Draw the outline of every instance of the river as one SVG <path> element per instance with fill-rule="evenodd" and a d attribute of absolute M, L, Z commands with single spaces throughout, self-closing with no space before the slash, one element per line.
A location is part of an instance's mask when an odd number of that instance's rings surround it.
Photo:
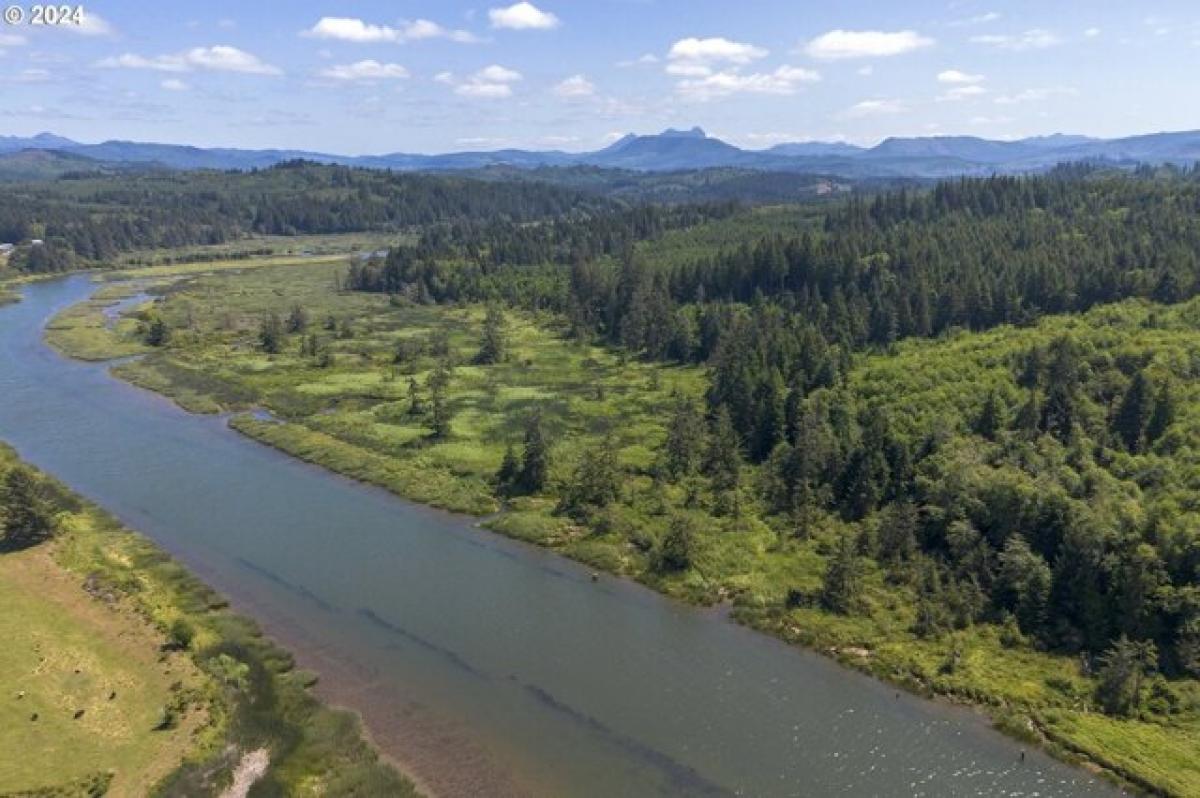
<path fill-rule="evenodd" d="M 41 342 L 45 320 L 95 289 L 84 275 L 24 287 L 24 301 L 0 309 L 0 436 L 27 458 L 162 545 L 321 675 L 320 695 L 361 713 L 376 743 L 430 788 L 444 795 L 632 796 L 683 795 L 1091 796 L 1117 793 L 1101 781 L 1032 750 L 1021 761 L 1020 745 L 994 731 L 974 712 L 906 695 L 825 659 L 618 579 L 591 580 L 586 569 L 548 553 L 478 529 L 468 518 L 430 510 L 294 460 L 236 434 L 219 418 L 190 415 L 165 400 L 112 378 L 104 366 L 66 360 Z"/>

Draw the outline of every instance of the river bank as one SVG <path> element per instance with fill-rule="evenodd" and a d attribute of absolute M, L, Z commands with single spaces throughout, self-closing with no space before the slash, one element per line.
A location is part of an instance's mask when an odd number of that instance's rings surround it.
<path fill-rule="evenodd" d="M 290 648 L 323 652 L 359 668 L 366 691 L 349 690 L 344 703 L 360 710 L 374 733 L 380 718 L 402 719 L 437 738 L 466 741 L 524 794 L 597 794 L 696 791 L 789 794 L 797 788 L 882 790 L 899 779 L 933 784 L 932 795 L 1051 785 L 1043 795 L 1095 794 L 1101 785 L 1030 751 L 1028 760 L 971 714 L 910 698 L 822 659 L 623 582 L 602 579 L 540 550 L 481 534 L 459 519 L 411 506 L 271 452 L 226 429 L 220 419 L 192 416 L 108 377 L 102 367 L 70 363 L 43 349 L 33 328 L 4 343 L 11 357 L 0 371 L 13 398 L 0 412 L 0 429 L 14 429 L 24 452 L 151 534 Z M 87 285 L 69 282 L 30 295 L 19 317 L 29 323 L 88 295 Z M 125 442 L 119 454 L 105 444 L 115 434 Z M 319 666 L 327 685 L 341 683 Z"/>
<path fill-rule="evenodd" d="M 5 601 L 5 623 L 15 625 L 5 637 L 13 645 L 28 637 L 42 661 L 19 685 L 37 732 L 48 735 L 30 753 L 14 783 L 4 778 L 0 789 L 52 788 L 83 778 L 107 778 L 109 795 L 171 794 L 198 790 L 218 792 L 229 784 L 244 757 L 255 754 L 261 766 L 242 776 L 245 786 L 261 781 L 295 796 L 378 789 L 389 795 L 417 795 L 413 786 L 376 758 L 351 716 L 323 707 L 309 694 L 314 678 L 294 668 L 291 655 L 264 638 L 252 622 L 229 611 L 227 602 L 147 541 L 48 477 L 37 476 L 58 530 L 53 539 L 34 548 L 0 554 L 0 583 L 21 591 L 22 602 Z M 67 693 L 77 693 L 71 706 L 83 734 L 50 733 Z M 12 450 L 0 444 L 0 474 L 22 465 Z M 47 661 L 65 667 L 79 663 L 60 687 L 49 675 Z M 38 762 L 45 764 L 41 778 L 61 781 L 36 782 Z M 22 670 L 16 666 L 5 675 L 19 678 Z"/>

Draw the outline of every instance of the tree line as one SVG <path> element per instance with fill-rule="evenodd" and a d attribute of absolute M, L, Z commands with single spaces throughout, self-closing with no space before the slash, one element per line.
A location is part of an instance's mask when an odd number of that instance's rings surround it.
<path fill-rule="evenodd" d="M 198 171 L 99 176 L 53 182 L 8 185 L 0 196 L 0 242 L 17 243 L 42 239 L 44 246 L 18 248 L 9 265 L 19 272 L 54 272 L 95 264 L 133 250 L 221 244 L 250 235 L 286 235 L 405 230 L 417 226 L 485 218 L 523 222 L 591 212 L 616 205 L 593 194 L 531 182 L 502 182 L 321 165 L 298 161 L 250 172 Z"/>

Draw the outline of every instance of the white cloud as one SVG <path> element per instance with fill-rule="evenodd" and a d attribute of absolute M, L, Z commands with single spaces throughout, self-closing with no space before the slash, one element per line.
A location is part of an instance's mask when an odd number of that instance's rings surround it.
<path fill-rule="evenodd" d="M 1077 90 L 1070 87 L 1048 87 L 1027 89 L 1016 94 L 1002 95 L 996 98 L 994 102 L 999 105 L 1011 105 L 1044 101 L 1056 96 L 1069 96 L 1077 94 Z"/>
<path fill-rule="evenodd" d="M 368 59 L 349 64 L 334 65 L 319 71 L 318 76 L 329 79 L 350 82 L 359 81 L 364 82 L 369 81 L 398 79 L 404 79 L 409 77 L 409 71 L 400 64 L 392 63 L 382 63 L 372 59 Z"/>
<path fill-rule="evenodd" d="M 802 84 L 820 81 L 820 74 L 813 70 L 784 65 L 769 73 L 755 73 L 745 74 L 732 70 L 724 70 L 698 77 L 681 80 L 677 84 L 677 89 L 681 95 L 693 100 L 704 101 L 739 93 L 786 95 L 794 93 Z"/>
<path fill-rule="evenodd" d="M 435 80 L 455 87 L 455 92 L 460 95 L 470 97 L 492 99 L 506 98 L 512 96 L 512 85 L 524 77 L 517 71 L 499 65 L 493 64 L 478 71 L 462 82 L 456 82 L 452 73 L 444 72 L 435 76 Z"/>
<path fill-rule="evenodd" d="M 368 23 L 359 18 L 339 17 L 323 17 L 310 28 L 302 33 L 303 37 L 336 40 L 358 43 L 402 43 L 437 38 L 443 38 L 462 43 L 476 42 L 479 38 L 467 31 L 447 29 L 437 23 L 424 19 L 403 22 L 397 27 Z"/>
<path fill-rule="evenodd" d="M 813 58 L 829 60 L 869 57 L 895 56 L 931 46 L 935 43 L 933 39 L 911 30 L 905 30 L 893 32 L 875 31 L 850 31 L 838 29 L 827 32 L 809 42 L 803 50 Z"/>
<path fill-rule="evenodd" d="M 518 30 L 535 29 L 552 29 L 560 26 L 560 21 L 554 14 L 540 10 L 531 3 L 524 0 L 507 7 L 489 9 L 488 14 L 492 27 Z"/>
<path fill-rule="evenodd" d="M 981 96 L 987 93 L 987 89 L 977 84 L 969 84 L 954 87 L 938 97 L 938 101 L 959 101 Z"/>
<path fill-rule="evenodd" d="M 473 79 L 486 82 L 505 83 L 510 83 L 518 81 L 522 79 L 522 75 L 517 71 L 498 65 L 493 64 L 482 69 L 473 75 Z"/>
<path fill-rule="evenodd" d="M 984 76 L 979 74 L 971 74 L 955 69 L 950 69 L 938 73 L 937 78 L 938 82 L 948 84 L 977 84 L 984 81 Z"/>
<path fill-rule="evenodd" d="M 174 78 L 170 78 L 162 81 L 159 85 L 165 90 L 177 92 L 187 91 L 190 87 L 184 81 Z"/>
<path fill-rule="evenodd" d="M 356 18 L 322 17 L 315 25 L 303 34 L 311 37 L 325 39 L 332 39 L 362 43 L 393 42 L 398 40 L 399 31 L 390 27 L 370 24 Z"/>
<path fill-rule="evenodd" d="M 166 55 L 149 58 L 133 53 L 125 53 L 120 55 L 102 59 L 94 64 L 98 67 L 109 68 L 147 69 L 171 72 L 181 72 L 188 71 L 189 67 L 184 58 L 178 55 Z"/>
<path fill-rule="evenodd" d="M 510 97 L 512 93 L 511 85 L 503 84 L 494 84 L 474 82 L 468 82 L 458 85 L 454 90 L 459 95 L 478 98 L 497 99 Z"/>
<path fill-rule="evenodd" d="M 576 74 L 558 83 L 554 88 L 554 93 L 560 97 L 567 98 L 575 98 L 592 96 L 595 92 L 595 85 L 582 74 Z"/>
<path fill-rule="evenodd" d="M 767 50 L 750 44 L 732 41 L 721 37 L 715 37 L 702 39 L 690 37 L 674 42 L 668 53 L 668 59 L 674 62 L 689 62 L 701 64 L 717 62 L 725 62 L 742 65 L 769 55 Z"/>
<path fill-rule="evenodd" d="M 859 102 L 844 111 L 843 116 L 849 118 L 859 118 L 871 116 L 896 114 L 908 111 L 907 107 L 902 101 L 895 99 L 873 99 Z"/>
<path fill-rule="evenodd" d="M 170 72 L 185 72 L 197 69 L 263 75 L 281 75 L 282 71 L 277 67 L 263 62 L 257 56 L 228 45 L 217 45 L 210 47 L 196 47 L 181 53 L 148 57 L 132 53 L 106 58 L 96 62 L 96 67 L 113 68 L 146 69 Z"/>
<path fill-rule="evenodd" d="M 85 36 L 111 36 L 116 33 L 115 28 L 106 20 L 96 13 L 89 11 L 84 11 L 80 25 L 69 25 L 55 26 L 55 29 L 61 29 Z"/>
<path fill-rule="evenodd" d="M 970 41 L 1012 51 L 1023 51 L 1035 49 L 1044 49 L 1060 44 L 1062 40 L 1055 34 L 1045 29 L 1035 28 L 1016 35 L 980 35 L 971 37 Z"/>
<path fill-rule="evenodd" d="M 0 32 L 0 47 L 11 47 L 22 46 L 26 44 L 26 39 L 19 35 Z"/>
<path fill-rule="evenodd" d="M 1084 36 L 1088 38 L 1095 38 L 1101 34 L 1101 29 L 1097 27 L 1090 27 L 1084 31 Z"/>
<path fill-rule="evenodd" d="M 438 38 L 446 38 L 459 43 L 474 43 L 479 41 L 478 37 L 468 31 L 447 29 L 436 23 L 425 19 L 420 19 L 405 24 L 401 31 L 404 41 L 413 41 Z"/>
<path fill-rule="evenodd" d="M 862 67 L 857 70 L 857 74 L 861 76 L 867 77 L 873 75 L 874 71 L 874 67 L 871 65 L 867 65 Z"/>
<path fill-rule="evenodd" d="M 185 57 L 188 63 L 203 69 L 265 75 L 282 75 L 280 68 L 262 62 L 257 56 L 231 46 L 218 45 L 211 47 L 201 47 L 193 48 L 187 52 Z"/>

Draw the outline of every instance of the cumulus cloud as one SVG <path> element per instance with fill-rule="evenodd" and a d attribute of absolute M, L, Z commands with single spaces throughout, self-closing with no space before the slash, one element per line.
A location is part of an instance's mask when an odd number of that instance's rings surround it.
<path fill-rule="evenodd" d="M 165 90 L 177 92 L 187 91 L 190 87 L 183 81 L 176 78 L 171 78 L 161 81 L 160 86 Z"/>
<path fill-rule="evenodd" d="M 852 31 L 837 29 L 821 35 L 808 42 L 804 50 L 810 57 L 827 60 L 850 59 L 854 58 L 896 56 L 932 46 L 935 41 L 912 30 L 905 30 L 892 32 L 878 31 Z"/>
<path fill-rule="evenodd" d="M 516 30 L 539 29 L 543 30 L 557 28 L 560 24 L 560 20 L 553 14 L 541 10 L 531 3 L 523 0 L 510 6 L 490 9 L 488 15 L 493 28 L 512 29 Z"/>
<path fill-rule="evenodd" d="M 462 43 L 478 42 L 476 35 L 464 30 L 452 30 L 426 19 L 402 22 L 399 27 L 368 23 L 359 18 L 341 17 L 322 17 L 317 23 L 302 33 L 305 37 L 361 43 L 402 43 L 437 38 L 443 38 Z"/>
<path fill-rule="evenodd" d="M 785 65 L 769 72 L 746 72 L 742 68 L 770 54 L 766 49 L 747 43 L 734 41 L 721 37 L 700 38 L 690 37 L 675 42 L 668 51 L 665 70 L 667 74 L 680 79 L 676 84 L 677 93 L 688 99 L 704 101 L 741 93 L 768 94 L 792 94 L 802 84 L 821 80 L 817 71 Z"/>
<path fill-rule="evenodd" d="M 984 81 L 984 76 L 979 74 L 971 74 L 955 69 L 950 69 L 938 73 L 937 78 L 938 82 L 946 84 L 977 84 Z"/>
<path fill-rule="evenodd" d="M 995 47 L 1001 49 L 1015 51 L 1022 51 L 1047 48 L 1060 44 L 1061 40 L 1057 35 L 1045 29 L 1035 28 L 1016 35 L 1003 34 L 979 35 L 971 37 L 971 42 Z"/>
<path fill-rule="evenodd" d="M 96 66 L 103 68 L 145 69 L 169 72 L 186 72 L 196 70 L 218 71 L 262 75 L 281 75 L 283 70 L 264 62 L 255 55 L 228 45 L 217 45 L 210 47 L 197 47 L 180 53 L 146 57 L 130 52 L 96 61 Z"/>
<path fill-rule="evenodd" d="M 473 79 L 489 82 L 504 83 L 512 83 L 522 79 L 522 75 L 517 71 L 498 65 L 493 64 L 478 71 L 473 77 Z"/>
<path fill-rule="evenodd" d="M 820 81 L 820 74 L 813 70 L 784 65 L 771 72 L 755 73 L 742 73 L 732 70 L 718 71 L 679 81 L 676 89 L 687 98 L 703 101 L 739 93 L 786 95 L 794 93 L 802 84 Z"/>
<path fill-rule="evenodd" d="M 554 87 L 554 93 L 560 97 L 569 98 L 589 97 L 595 94 L 595 85 L 582 74 L 577 74 L 563 80 Z"/>
<path fill-rule="evenodd" d="M 767 50 L 750 44 L 732 41 L 722 37 L 700 38 L 691 37 L 675 41 L 668 53 L 668 58 L 671 62 L 702 64 L 724 62 L 743 65 L 764 57 L 768 54 Z"/>
<path fill-rule="evenodd" d="M 844 111 L 843 116 L 849 118 L 856 118 L 903 113 L 908 110 L 906 105 L 901 101 L 896 99 L 872 99 L 859 102 Z"/>
<path fill-rule="evenodd" d="M 382 63 L 372 59 L 368 59 L 348 64 L 334 65 L 321 70 L 317 73 L 321 77 L 339 81 L 354 82 L 369 82 L 383 80 L 405 79 L 409 77 L 409 71 L 400 64 L 392 63 Z"/>

